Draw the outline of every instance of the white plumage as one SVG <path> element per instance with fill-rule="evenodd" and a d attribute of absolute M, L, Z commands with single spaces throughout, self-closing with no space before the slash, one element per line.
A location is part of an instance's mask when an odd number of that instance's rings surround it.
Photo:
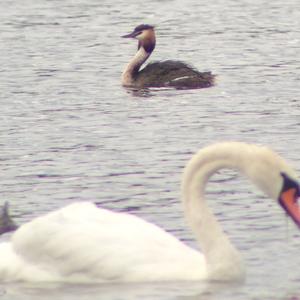
<path fill-rule="evenodd" d="M 155 225 L 127 213 L 118 213 L 98 208 L 93 203 L 75 203 L 66 207 L 38 218 L 20 227 L 13 236 L 11 242 L 0 244 L 0 279 L 5 280 L 49 281 L 86 282 L 97 282 L 114 280 L 121 281 L 139 281 L 168 280 L 171 276 L 178 279 L 185 279 L 184 275 L 188 269 L 190 279 L 200 278 L 205 266 L 202 254 L 188 247 L 174 237 Z M 195 263 L 201 267 L 192 271 Z"/>

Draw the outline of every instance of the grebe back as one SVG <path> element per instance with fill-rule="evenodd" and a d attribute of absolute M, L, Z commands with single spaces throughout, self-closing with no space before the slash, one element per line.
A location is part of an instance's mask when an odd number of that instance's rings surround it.
<path fill-rule="evenodd" d="M 138 51 L 126 67 L 122 75 L 122 82 L 123 86 L 143 88 L 144 87 L 174 87 L 180 89 L 188 89 L 209 87 L 213 85 L 215 76 L 209 72 L 199 72 L 194 68 L 183 62 L 179 61 L 169 60 L 151 63 L 141 70 L 140 68 L 144 62 L 148 59 L 155 47 L 156 41 L 154 26 L 141 24 L 135 28 L 132 33 L 122 36 L 124 38 L 136 38 L 138 41 Z"/>

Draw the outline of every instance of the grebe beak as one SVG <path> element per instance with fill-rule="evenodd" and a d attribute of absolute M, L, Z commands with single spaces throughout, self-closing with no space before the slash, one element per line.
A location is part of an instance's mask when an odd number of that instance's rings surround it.
<path fill-rule="evenodd" d="M 292 187 L 284 191 L 282 191 L 279 197 L 279 202 L 286 212 L 293 220 L 298 227 L 300 228 L 300 207 L 297 202 L 298 197 L 300 196 L 299 193 L 298 189 L 296 187 Z"/>
<path fill-rule="evenodd" d="M 123 38 L 134 38 L 142 32 L 138 31 L 134 31 L 131 33 L 126 35 L 120 36 Z"/>

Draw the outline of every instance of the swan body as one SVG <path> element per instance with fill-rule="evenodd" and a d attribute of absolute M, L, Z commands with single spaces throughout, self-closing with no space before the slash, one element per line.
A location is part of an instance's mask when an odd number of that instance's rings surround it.
<path fill-rule="evenodd" d="M 276 200 L 300 227 L 300 211 L 296 201 L 300 194 L 299 187 L 295 179 L 295 173 L 282 158 L 267 148 L 241 143 L 232 142 L 215 144 L 202 149 L 190 160 L 185 169 L 182 182 L 182 195 L 185 213 L 188 221 L 202 250 L 202 253 L 186 245 L 173 236 L 157 226 L 133 215 L 97 208 L 93 203 L 75 203 L 36 219 L 21 226 L 12 236 L 10 241 L 0 243 L 0 281 L 35 281 L 78 282 L 82 283 L 116 281 L 127 282 L 193 280 L 241 280 L 244 276 L 244 266 L 238 250 L 234 247 L 207 205 L 204 195 L 205 186 L 211 175 L 221 168 L 235 169 L 246 175 L 270 197 Z"/>
<path fill-rule="evenodd" d="M 180 89 L 189 89 L 209 87 L 213 85 L 215 76 L 210 73 L 212 72 L 200 72 L 183 62 L 179 61 L 168 60 L 160 62 L 156 62 L 149 64 L 141 70 L 140 69 L 143 64 L 149 57 L 155 48 L 156 40 L 153 26 L 143 24 L 136 27 L 132 33 L 122 36 L 125 38 L 135 38 L 139 40 L 138 51 L 126 67 L 122 75 L 122 82 L 123 86 L 139 88 L 150 87 L 172 87 Z"/>

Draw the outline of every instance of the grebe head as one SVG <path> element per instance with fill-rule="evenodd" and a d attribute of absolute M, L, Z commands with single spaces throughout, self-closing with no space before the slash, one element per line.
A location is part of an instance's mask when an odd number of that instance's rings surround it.
<path fill-rule="evenodd" d="M 150 53 L 154 50 L 156 41 L 154 29 L 154 26 L 149 25 L 145 24 L 142 24 L 138 26 L 132 32 L 126 35 L 122 36 L 124 38 L 133 38 L 138 40 L 139 41 L 138 48 L 143 47 L 146 52 Z"/>

